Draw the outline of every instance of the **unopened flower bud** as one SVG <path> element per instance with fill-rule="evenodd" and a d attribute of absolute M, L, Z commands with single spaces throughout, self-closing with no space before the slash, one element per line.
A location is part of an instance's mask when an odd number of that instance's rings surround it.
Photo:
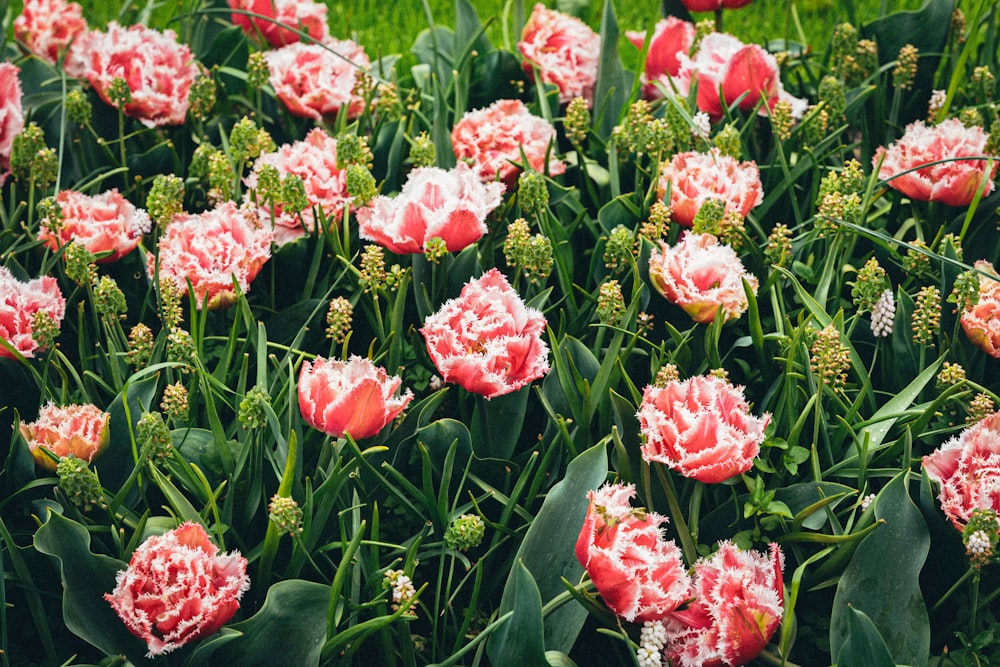
<path fill-rule="evenodd" d="M 854 305 L 861 311 L 870 311 L 881 297 L 886 287 L 888 279 L 886 271 L 881 266 L 876 258 L 872 256 L 858 272 L 851 292 Z"/>
<path fill-rule="evenodd" d="M 705 200 L 699 209 L 692 222 L 692 232 L 696 234 L 708 233 L 717 236 L 721 233 L 722 221 L 725 214 L 725 200 L 718 198 L 710 198 Z"/>
<path fill-rule="evenodd" d="M 436 163 L 436 149 L 434 143 L 426 132 L 422 132 L 411 140 L 410 158 L 415 167 L 434 166 Z"/>
<path fill-rule="evenodd" d="M 303 511 L 293 498 L 276 495 L 271 498 L 269 505 L 269 519 L 276 527 L 280 535 L 288 534 L 297 535 L 305 531 L 302 525 Z"/>
<path fill-rule="evenodd" d="M 243 163 L 259 157 L 263 153 L 272 152 L 277 148 L 270 134 L 264 128 L 258 127 L 256 122 L 245 116 L 236 122 L 230 132 L 229 143 L 229 150 L 234 160 L 238 163 Z"/>
<path fill-rule="evenodd" d="M 928 120 L 933 122 L 944 107 L 947 100 L 947 94 L 945 90 L 940 89 L 933 90 L 928 103 L 928 109 L 927 114 Z"/>
<path fill-rule="evenodd" d="M 328 310 L 326 320 L 327 324 L 326 333 L 327 337 L 332 339 L 336 343 L 340 343 L 344 341 L 351 330 L 353 315 L 353 307 L 350 301 L 344 297 L 337 297 L 331 300 Z"/>
<path fill-rule="evenodd" d="M 768 237 L 768 241 L 764 251 L 765 258 L 773 265 L 782 266 L 791 258 L 793 249 L 791 231 L 787 226 L 782 223 L 776 223 Z"/>
<path fill-rule="evenodd" d="M 843 118 L 846 107 L 846 96 L 843 84 L 837 77 L 831 76 L 826 76 L 821 80 L 818 92 L 818 99 L 823 103 L 831 118 L 837 121 Z"/>
<path fill-rule="evenodd" d="M 267 423 L 267 414 L 264 405 L 270 405 L 271 397 L 263 387 L 256 385 L 247 391 L 239 406 L 238 418 L 243 428 L 248 430 L 263 428 Z"/>
<path fill-rule="evenodd" d="M 127 311 L 127 303 L 123 293 L 114 279 L 105 275 L 100 278 L 94 288 L 94 305 L 97 312 L 101 317 L 111 320 L 124 318 Z"/>
<path fill-rule="evenodd" d="M 184 181 L 178 176 L 171 174 L 158 174 L 153 180 L 146 202 L 146 209 L 152 221 L 158 226 L 162 227 L 169 223 L 175 215 L 183 211 L 183 200 L 185 192 Z"/>
<path fill-rule="evenodd" d="M 374 177 L 366 166 L 359 164 L 350 164 L 346 170 L 346 184 L 348 193 L 353 197 L 353 206 L 358 207 L 366 205 L 377 196 L 377 189 L 376 182 Z"/>
<path fill-rule="evenodd" d="M 65 105 L 68 119 L 73 123 L 77 125 L 87 125 L 90 121 L 92 110 L 92 106 L 83 91 L 75 89 L 67 92 Z"/>
<path fill-rule="evenodd" d="M 199 74 L 192 83 L 189 92 L 189 112 L 192 117 L 200 121 L 205 121 L 212 117 L 217 99 L 217 89 L 215 80 L 211 75 Z"/>
<path fill-rule="evenodd" d="M 894 326 L 894 321 L 896 310 L 894 295 L 891 289 L 885 289 L 872 308 L 871 323 L 871 331 L 876 338 L 882 338 L 887 337 L 892 334 Z"/>
<path fill-rule="evenodd" d="M 93 285 L 97 280 L 97 274 L 94 255 L 87 250 L 84 246 L 74 242 L 66 246 L 64 253 L 65 270 L 68 278 L 80 286 Z"/>
<path fill-rule="evenodd" d="M 133 101 L 130 87 L 127 81 L 121 77 L 115 77 L 108 86 L 107 92 L 107 96 L 110 103 L 121 111 L 124 111 L 124 107 Z"/>
<path fill-rule="evenodd" d="M 480 516 L 473 514 L 463 514 L 452 521 L 444 535 L 444 541 L 449 548 L 464 551 L 477 547 L 482 541 L 485 534 L 485 523 Z"/>
<path fill-rule="evenodd" d="M 81 459 L 69 455 L 61 458 L 56 469 L 60 488 L 75 505 L 85 512 L 89 511 L 94 506 L 106 508 L 107 504 L 103 490 L 95 472 Z"/>
<path fill-rule="evenodd" d="M 958 384 L 966 379 L 966 374 L 964 368 L 959 364 L 945 361 L 941 370 L 936 377 L 938 386 L 942 388 Z"/>
<path fill-rule="evenodd" d="M 136 442 L 144 451 L 147 459 L 163 460 L 169 456 L 173 448 L 172 437 L 161 413 L 153 411 L 145 413 L 137 422 L 135 436 Z"/>
<path fill-rule="evenodd" d="M 729 156 L 735 159 L 739 159 L 743 152 L 743 148 L 739 130 L 734 124 L 730 123 L 717 133 L 713 140 L 713 144 L 718 148 L 721 154 Z"/>
<path fill-rule="evenodd" d="M 621 314 L 625 309 L 624 298 L 621 289 L 620 283 L 616 280 L 610 280 L 601 284 L 598 295 L 596 311 L 599 321 L 604 324 L 618 325 Z"/>
<path fill-rule="evenodd" d="M 59 326 L 55 320 L 49 312 L 40 308 L 32 314 L 32 339 L 40 350 L 46 350 L 54 347 L 56 339 L 60 333 Z"/>
<path fill-rule="evenodd" d="M 179 286 L 174 282 L 170 280 L 162 280 L 159 284 L 160 299 L 161 303 L 160 310 L 160 318 L 164 328 L 170 330 L 179 327 L 183 319 L 183 315 L 182 302 L 184 294 Z"/>
<path fill-rule="evenodd" d="M 843 344 L 840 331 L 831 323 L 816 333 L 816 337 L 810 349 L 810 368 L 817 376 L 821 382 L 828 385 L 832 388 L 842 387 L 847 381 L 847 370 L 850 365 L 850 354 L 848 348 Z"/>
<path fill-rule="evenodd" d="M 670 207 L 661 200 L 657 200 L 650 207 L 647 220 L 640 225 L 640 235 L 651 241 L 656 242 L 666 237 L 669 227 L 672 211 Z"/>
<path fill-rule="evenodd" d="M 518 180 L 517 202 L 523 212 L 527 214 L 537 215 L 548 206 L 549 196 L 544 176 L 535 170 L 526 170 L 519 175 Z"/>
<path fill-rule="evenodd" d="M 441 237 L 435 236 L 425 241 L 424 246 L 424 254 L 427 260 L 432 263 L 439 263 L 448 253 L 447 243 Z"/>
<path fill-rule="evenodd" d="M 912 320 L 913 341 L 927 347 L 933 347 L 935 338 L 939 330 L 941 313 L 941 298 L 940 291 L 935 286 L 926 286 L 921 289 L 916 297 Z"/>
<path fill-rule="evenodd" d="M 167 338 L 166 347 L 166 355 L 168 361 L 180 365 L 180 369 L 182 373 L 188 373 L 192 367 L 196 367 L 197 357 L 197 352 L 193 338 L 189 332 L 180 328 L 176 328 L 170 332 Z"/>
<path fill-rule="evenodd" d="M 368 244 L 364 248 L 360 261 L 360 268 L 359 283 L 364 287 L 364 291 L 368 292 L 386 287 L 387 274 L 385 264 L 384 251 L 380 245 Z"/>
<path fill-rule="evenodd" d="M 623 225 L 618 225 L 608 234 L 603 257 L 605 265 L 610 270 L 615 271 L 629 267 L 636 250 L 636 243 L 631 231 Z"/>
<path fill-rule="evenodd" d="M 580 96 L 571 100 L 567 106 L 564 124 L 567 138 L 574 144 L 582 144 L 587 137 L 590 129 L 591 119 L 589 107 L 586 100 Z"/>
<path fill-rule="evenodd" d="M 161 410 L 170 418 L 177 422 L 186 422 L 188 416 L 189 404 L 188 390 L 181 382 L 169 384 L 164 388 L 160 406 Z"/>
<path fill-rule="evenodd" d="M 139 370 L 146 367 L 151 359 L 154 343 L 154 338 L 151 329 L 145 324 L 140 322 L 131 329 L 129 336 L 129 346 L 128 359 L 134 370 Z"/>
<path fill-rule="evenodd" d="M 970 402 L 968 410 L 968 416 L 966 422 L 969 424 L 974 424 L 980 422 L 989 415 L 996 411 L 995 403 L 991 396 L 980 391 Z"/>
<path fill-rule="evenodd" d="M 679 381 L 680 379 L 679 368 L 674 364 L 668 363 L 661 366 L 657 373 L 653 383 L 657 387 L 665 387 L 671 382 Z"/>
<path fill-rule="evenodd" d="M 791 103 L 786 100 L 781 100 L 774 105 L 770 113 L 770 119 L 773 135 L 780 141 L 787 141 L 791 136 L 791 131 L 794 124 L 794 120 L 792 116 L 793 109 Z"/>
<path fill-rule="evenodd" d="M 533 284 L 545 281 L 551 272 L 554 261 L 551 240 L 546 236 L 542 234 L 531 235 L 527 221 L 522 218 L 518 218 L 508 226 L 508 235 L 505 240 L 503 248 L 506 260 L 508 265 L 522 272 L 525 277 Z"/>
<path fill-rule="evenodd" d="M 259 89 L 269 82 L 270 71 L 263 52 L 258 51 L 250 54 L 247 64 L 247 86 L 251 89 Z"/>
<path fill-rule="evenodd" d="M 365 137 L 349 132 L 338 134 L 336 139 L 337 167 L 344 170 L 348 165 L 359 165 L 368 168 L 372 165 L 373 156 Z"/>

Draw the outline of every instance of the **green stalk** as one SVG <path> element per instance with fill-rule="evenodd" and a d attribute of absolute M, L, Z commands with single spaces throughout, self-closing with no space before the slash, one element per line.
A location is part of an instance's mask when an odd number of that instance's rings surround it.
<path fill-rule="evenodd" d="M 680 507 L 672 479 L 664 470 L 662 465 L 657 465 L 655 468 L 663 489 L 666 494 L 670 513 L 677 530 L 686 562 L 691 566 L 697 559 L 697 551 L 687 524 Z"/>

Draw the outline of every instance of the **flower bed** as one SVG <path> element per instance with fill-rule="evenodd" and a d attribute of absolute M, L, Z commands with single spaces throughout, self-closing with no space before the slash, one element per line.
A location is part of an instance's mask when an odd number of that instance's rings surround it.
<path fill-rule="evenodd" d="M 137 20 L 93 26 L 75 2 L 28 0 L 8 21 L 0 76 L 0 414 L 9 435 L 0 470 L 0 643 L 4 664 L 167 664 L 590 665 L 972 665 L 1000 659 L 997 624 L 1000 458 L 997 364 L 1000 342 L 996 172 L 1000 141 L 995 75 L 998 7 L 937 0 L 860 25 L 836 24 L 827 43 L 748 44 L 722 27 L 747 1 L 665 3 L 675 13 L 654 26 L 621 26 L 609 0 L 595 25 L 543 4 L 512 3 L 501 47 L 491 42 L 471 2 L 456 0 L 456 26 L 429 25 L 407 53 L 389 55 L 331 32 L 326 5 L 306 0 L 203 2 L 164 27 Z M 622 65 L 618 35 L 639 51 L 635 72 Z"/>

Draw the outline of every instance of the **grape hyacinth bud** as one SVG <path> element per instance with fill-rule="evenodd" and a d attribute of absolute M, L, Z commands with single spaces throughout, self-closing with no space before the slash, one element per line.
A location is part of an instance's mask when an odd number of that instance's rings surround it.
<path fill-rule="evenodd" d="M 136 442 L 143 448 L 148 459 L 163 460 L 169 456 L 173 447 L 170 431 L 165 422 L 161 413 L 154 411 L 145 413 L 136 423 Z"/>
<path fill-rule="evenodd" d="M 858 272 L 851 292 L 854 305 L 861 311 L 871 311 L 875 305 L 882 297 L 887 285 L 887 273 L 881 266 L 876 258 L 872 256 Z"/>
<path fill-rule="evenodd" d="M 331 339 L 336 343 L 342 343 L 351 331 L 353 315 L 353 307 L 350 301 L 344 297 L 336 297 L 330 301 L 326 318 L 327 326 L 325 332 L 327 337 Z"/>
<path fill-rule="evenodd" d="M 661 366 L 657 373 L 653 383 L 654 386 L 659 387 L 664 387 L 671 382 L 676 382 L 680 380 L 679 368 L 674 364 L 668 363 Z"/>
<path fill-rule="evenodd" d="M 613 271 L 628 268 L 636 249 L 636 244 L 631 231 L 623 225 L 617 225 L 609 234 L 606 241 L 603 259 L 606 267 Z"/>
<path fill-rule="evenodd" d="M 840 331 L 831 323 L 816 333 L 816 337 L 810 349 L 810 366 L 821 382 L 833 388 L 841 387 L 847 383 L 847 369 L 850 364 L 850 354 L 848 348 L 842 343 Z"/>
<path fill-rule="evenodd" d="M 601 284 L 598 295 L 596 311 L 599 321 L 603 324 L 618 325 L 621 314 L 625 309 L 624 299 L 619 281 L 615 280 L 610 280 Z"/>
<path fill-rule="evenodd" d="M 164 388 L 160 406 L 161 410 L 170 418 L 178 422 L 186 422 L 188 416 L 189 404 L 188 390 L 181 382 L 169 384 Z"/>
<path fill-rule="evenodd" d="M 217 101 L 217 86 L 213 77 L 205 74 L 199 74 L 194 80 L 191 85 L 188 96 L 189 106 L 189 112 L 194 119 L 201 121 L 205 121 L 211 118 Z"/>
<path fill-rule="evenodd" d="M 981 421 L 991 414 L 996 411 L 995 403 L 991 396 L 985 393 L 979 392 L 970 402 L 968 410 L 968 416 L 966 420 L 967 424 L 975 424 Z"/>
<path fill-rule="evenodd" d="M 148 326 L 141 322 L 133 326 L 129 334 L 129 351 L 127 354 L 129 361 L 134 370 L 139 370 L 144 368 L 148 365 L 151 358 L 154 344 L 154 339 L 152 331 Z"/>
<path fill-rule="evenodd" d="M 239 406 L 238 418 L 241 425 L 245 430 L 263 428 L 267 423 L 267 417 L 265 406 L 271 404 L 271 397 L 264 387 L 256 385 L 247 391 Z"/>
<path fill-rule="evenodd" d="M 94 306 L 100 316 L 110 320 L 123 319 L 127 311 L 127 303 L 123 293 L 114 279 L 106 275 L 100 277 L 94 289 Z"/>
<path fill-rule="evenodd" d="M 197 362 L 197 350 L 193 339 L 190 333 L 183 329 L 178 328 L 171 331 L 167 338 L 166 347 L 166 352 L 167 360 L 173 363 L 180 365 L 180 371 L 183 373 L 189 373 L 191 368 L 195 366 Z"/>
<path fill-rule="evenodd" d="M 95 506 L 102 508 L 107 508 L 107 504 L 103 490 L 95 472 L 87 466 L 86 462 L 71 455 L 61 457 L 56 470 L 59 481 L 59 487 L 73 503 L 83 511 L 87 512 Z"/>
<path fill-rule="evenodd" d="M 893 293 L 891 289 L 885 289 L 872 308 L 871 327 L 871 331 L 876 338 L 882 338 L 887 337 L 892 334 L 896 309 L 894 297 Z"/>
<path fill-rule="evenodd" d="M 373 159 L 373 155 L 365 137 L 349 132 L 338 134 L 336 143 L 337 163 L 337 169 L 344 169 L 349 165 L 359 165 L 370 169 Z"/>
<path fill-rule="evenodd" d="M 916 297 L 912 320 L 913 341 L 927 347 L 933 347 L 935 338 L 939 330 L 941 313 L 941 298 L 940 291 L 935 286 L 928 286 L 921 288 Z"/>
<path fill-rule="evenodd" d="M 765 259 L 773 265 L 782 266 L 792 257 L 792 238 L 791 231 L 787 226 L 782 223 L 776 223 L 768 237 L 768 241 L 764 251 Z"/>
<path fill-rule="evenodd" d="M 473 514 L 463 514 L 453 520 L 444 534 L 444 541 L 449 548 L 458 550 L 463 552 L 476 547 L 481 543 L 485 534 L 485 523 L 480 516 Z"/>
<path fill-rule="evenodd" d="M 567 106 L 564 124 L 567 138 L 574 144 L 582 144 L 587 137 L 590 128 L 591 120 L 589 106 L 586 100 L 580 96 L 570 101 Z"/>
<path fill-rule="evenodd" d="M 146 209 L 152 221 L 158 226 L 163 227 L 172 220 L 174 216 L 183 211 L 183 200 L 185 192 L 184 181 L 178 176 L 171 174 L 158 174 L 153 180 L 146 202 Z"/>
<path fill-rule="evenodd" d="M 294 499 L 275 494 L 271 499 L 269 506 L 269 520 L 277 527 L 279 535 L 289 534 L 294 535 L 300 534 L 305 530 L 302 525 L 303 511 Z"/>
<path fill-rule="evenodd" d="M 269 132 L 263 128 L 257 126 L 256 122 L 245 116 L 235 123 L 230 133 L 229 149 L 232 156 L 239 164 L 259 157 L 263 153 L 276 151 L 276 145 Z"/>
<path fill-rule="evenodd" d="M 92 112 L 92 106 L 83 91 L 77 89 L 67 92 L 65 105 L 68 119 L 74 124 L 82 126 L 88 124 L 90 120 Z"/>
<path fill-rule="evenodd" d="M 742 155 L 743 149 L 739 131 L 735 125 L 731 124 L 727 124 L 713 139 L 713 143 L 719 150 L 721 154 L 729 156 L 735 159 L 739 159 Z"/>
<path fill-rule="evenodd" d="M 425 130 L 411 140 L 410 159 L 413 163 L 415 167 L 428 167 L 436 165 L 436 149 L 434 144 Z"/>

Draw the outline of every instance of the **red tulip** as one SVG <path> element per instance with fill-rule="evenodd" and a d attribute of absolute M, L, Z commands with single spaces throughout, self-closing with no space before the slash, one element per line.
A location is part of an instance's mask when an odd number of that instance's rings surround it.
<path fill-rule="evenodd" d="M 298 394 L 301 414 L 309 425 L 333 437 L 341 437 L 348 433 L 357 440 L 374 436 L 403 410 L 414 396 L 408 388 L 402 395 L 394 395 L 402 380 L 396 376 L 389 376 L 384 369 L 377 367 L 367 358 L 352 356 L 348 362 L 318 358 L 313 362 L 304 362 L 299 375 Z"/>
<path fill-rule="evenodd" d="M 98 259 L 97 263 L 107 263 L 117 260 L 133 251 L 137 246 L 143 234 L 151 230 L 151 220 L 144 210 L 138 209 L 115 189 L 96 195 L 92 196 L 70 190 L 63 190 L 55 196 L 62 215 L 62 220 L 54 221 L 44 218 L 40 222 L 39 239 L 45 241 L 50 250 L 56 251 L 72 242 L 81 245 L 90 253 L 103 256 Z"/>
<path fill-rule="evenodd" d="M 57 462 L 44 452 L 43 448 L 60 457 L 73 456 L 89 464 L 104 450 L 109 441 L 109 430 L 110 414 L 91 404 L 57 406 L 50 402 L 41 408 L 37 420 L 32 423 L 20 423 L 20 432 L 26 441 L 37 466 L 53 472 L 57 470 Z"/>
<path fill-rule="evenodd" d="M 940 484 L 939 500 L 943 512 L 958 530 L 962 531 L 975 509 L 991 509 L 1000 513 L 1000 411 L 990 415 L 974 425 L 963 430 L 957 437 L 953 437 L 932 453 L 923 457 L 922 464 L 930 479 Z"/>
<path fill-rule="evenodd" d="M 249 579 L 246 574 L 247 561 L 236 551 L 221 555 L 200 524 L 188 522 L 162 535 L 149 537 L 134 552 L 127 569 L 118 572 L 115 590 L 104 596 L 131 632 L 147 643 L 149 657 L 160 655 L 215 633 L 232 617 L 239 607 L 239 600 L 249 587 Z"/>
<path fill-rule="evenodd" d="M 681 67 L 680 54 L 687 55 L 694 41 L 695 27 L 693 23 L 672 16 L 658 21 L 648 48 L 644 70 L 646 81 L 644 92 L 645 98 L 655 98 L 663 95 L 661 87 L 670 90 L 670 79 L 678 75 Z M 628 31 L 626 36 L 638 48 L 643 48 L 645 41 L 645 32 Z"/>
<path fill-rule="evenodd" d="M 879 165 L 879 178 L 887 180 L 888 185 L 913 199 L 923 201 L 937 201 L 952 206 L 967 206 L 981 186 L 985 197 L 995 189 L 993 181 L 998 165 L 995 157 L 991 170 L 987 173 L 988 160 L 984 157 L 987 141 L 986 133 L 978 126 L 966 127 L 958 118 L 950 118 L 935 126 L 928 126 L 919 120 L 908 125 L 903 136 L 887 148 L 880 147 L 874 155 L 873 164 Z M 931 165 L 927 164 L 940 160 L 946 161 Z"/>
<path fill-rule="evenodd" d="M 427 317 L 421 330 L 426 342 L 429 355 L 445 381 L 457 383 L 469 391 L 491 398 L 515 391 L 548 373 L 548 347 L 541 337 L 547 322 L 540 311 L 527 307 L 503 275 L 495 268 L 464 285 L 459 297 L 448 301 L 435 313 Z"/>
<path fill-rule="evenodd" d="M 586 570 L 605 603 L 614 612 L 629 621 L 640 622 L 660 619 L 683 603 L 688 597 L 689 579 L 679 549 L 673 541 L 664 541 L 660 526 L 668 519 L 659 515 L 631 507 L 629 500 L 635 495 L 634 485 L 610 484 L 589 492 L 589 505 L 587 514 L 576 544 L 576 556 Z"/>
<path fill-rule="evenodd" d="M 504 184 L 497 182 L 482 183 L 473 169 L 464 163 L 459 163 L 455 168 L 448 170 L 432 167 L 422 167 L 412 170 L 399 195 L 395 197 L 379 196 L 369 206 L 359 210 L 357 214 L 360 238 L 374 241 L 397 254 L 423 253 L 426 242 L 435 237 L 444 241 L 449 252 L 456 252 L 478 241 L 488 230 L 485 221 L 487 215 L 501 203 Z"/>
<path fill-rule="evenodd" d="M 680 667 L 742 666 L 758 656 L 779 626 L 783 613 L 784 589 L 782 575 L 783 556 L 777 544 L 771 543 L 769 558 L 755 551 L 740 551 L 732 542 L 724 541 L 713 555 L 699 560 L 695 565 L 691 594 L 694 599 L 685 609 L 671 613 L 664 622 L 667 638 L 664 654 L 671 664 Z"/>
<path fill-rule="evenodd" d="M 695 321 L 701 323 L 713 322 L 720 307 L 724 313 L 724 321 L 739 318 L 749 305 L 743 285 L 745 279 L 755 293 L 758 288 L 758 280 L 754 275 L 747 272 L 736 253 L 728 246 L 719 243 L 716 237 L 710 234 L 694 234 L 687 231 L 673 247 L 661 242 L 661 253 L 652 252 L 649 259 L 649 277 L 654 288 L 667 299 L 682 308 Z"/>
<path fill-rule="evenodd" d="M 646 439 L 641 455 L 645 461 L 663 463 L 685 476 L 707 483 L 720 482 L 750 469 L 764 439 L 764 431 L 770 419 L 769 415 L 759 418 L 751 415 L 741 387 L 733 386 L 726 380 L 712 376 L 696 376 L 683 381 L 671 380 L 661 387 L 650 385 L 645 388 L 638 415 L 641 430 Z"/>
<path fill-rule="evenodd" d="M 27 282 L 17 281 L 6 267 L 0 265 L 0 336 L 23 356 L 27 358 L 33 357 L 39 343 L 33 337 L 33 320 L 37 312 L 44 311 L 56 327 L 60 325 L 65 313 L 65 300 L 55 278 L 47 275 Z M 15 357 L 5 347 L 0 346 L 0 357 Z"/>
<path fill-rule="evenodd" d="M 298 33 L 278 24 L 285 24 L 306 33 L 315 41 L 322 41 L 330 35 L 327 20 L 328 8 L 325 4 L 308 0 L 228 0 L 228 6 L 233 9 L 249 11 L 267 18 L 262 18 L 241 13 L 232 13 L 231 18 L 233 24 L 239 26 L 250 36 L 262 36 L 271 47 L 279 47 L 300 41 L 301 37 Z"/>

